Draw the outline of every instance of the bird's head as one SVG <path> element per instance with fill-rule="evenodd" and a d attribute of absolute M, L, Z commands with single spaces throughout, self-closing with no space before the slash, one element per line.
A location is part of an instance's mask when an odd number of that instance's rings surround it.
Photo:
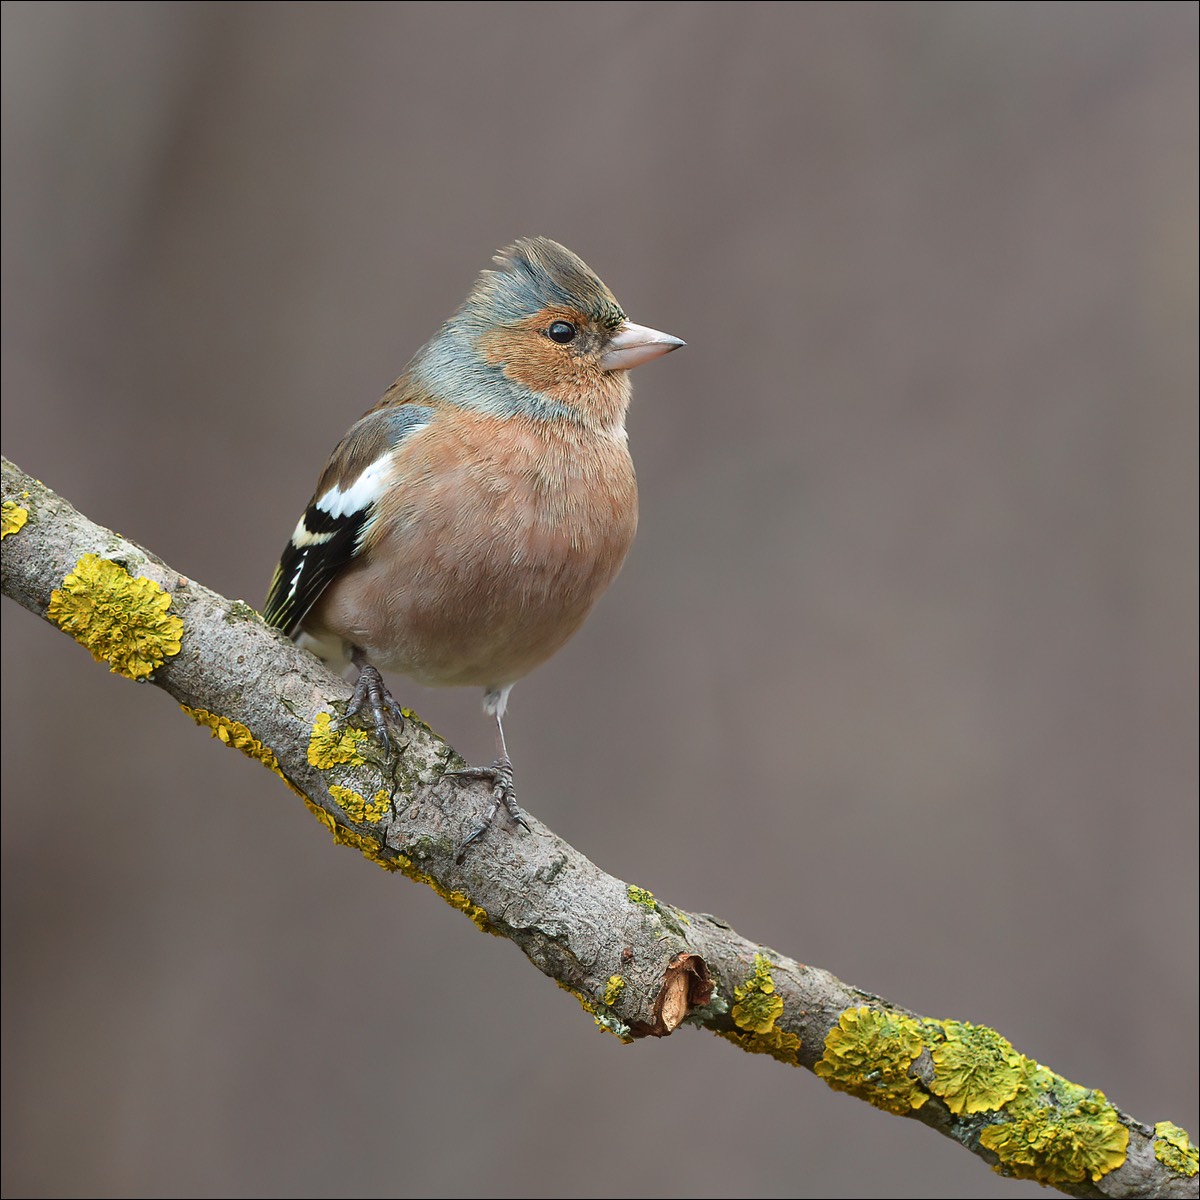
<path fill-rule="evenodd" d="M 502 401 L 514 412 L 558 412 L 597 426 L 621 426 L 629 397 L 628 370 L 685 345 L 679 338 L 630 322 L 608 287 L 577 255 L 549 238 L 521 238 L 495 256 L 496 268 L 482 271 L 466 301 L 422 355 L 431 367 L 448 359 L 447 346 L 459 356 L 470 355 L 476 369 L 486 368 L 496 393 L 479 406 L 495 411 Z M 440 390 L 449 400 L 452 389 L 443 369 Z M 468 397 L 459 388 L 459 402 L 475 403 Z"/>

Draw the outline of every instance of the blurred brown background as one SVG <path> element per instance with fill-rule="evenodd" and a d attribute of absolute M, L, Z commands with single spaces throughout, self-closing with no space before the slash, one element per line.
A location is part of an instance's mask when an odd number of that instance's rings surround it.
<path fill-rule="evenodd" d="M 1171 1118 L 1196 1132 L 1196 870 L 1196 7 L 1191 4 L 10 4 L 4 4 L 4 452 L 94 517 L 149 546 L 186 574 L 256 604 L 329 449 L 450 311 L 497 246 L 521 233 L 558 237 L 596 267 L 634 318 L 684 336 L 689 349 L 637 372 L 630 434 L 643 490 L 643 525 L 625 571 L 576 641 L 515 691 L 508 728 L 524 804 L 612 872 L 919 1011 L 995 1024 L 1022 1049 L 1147 1121 Z M 66 638 L 4 604 L 3 1192 L 12 1196 L 1035 1195 L 930 1134 L 697 1032 L 621 1049 L 506 943 L 485 937 L 433 896 L 342 851 L 267 774 L 207 738 L 159 692 L 108 676 Z M 474 692 L 423 693 L 400 681 L 396 691 L 471 757 L 490 758 L 490 735 Z"/>

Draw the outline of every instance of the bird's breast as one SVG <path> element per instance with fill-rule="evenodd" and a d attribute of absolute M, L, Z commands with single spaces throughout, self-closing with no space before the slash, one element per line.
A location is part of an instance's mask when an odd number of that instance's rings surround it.
<path fill-rule="evenodd" d="M 620 568 L 637 527 L 637 495 L 634 471 L 623 436 L 569 424 L 458 413 L 423 430 L 397 459 L 395 485 L 386 493 L 362 554 L 329 587 L 313 614 L 313 625 L 361 647 L 375 663 L 428 684 L 498 686 L 513 682 L 556 651 L 573 633 Z"/>

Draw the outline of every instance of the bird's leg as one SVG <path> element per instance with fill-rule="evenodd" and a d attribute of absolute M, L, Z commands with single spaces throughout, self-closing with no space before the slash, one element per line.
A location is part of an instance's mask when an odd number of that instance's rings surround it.
<path fill-rule="evenodd" d="M 352 647 L 351 659 L 360 671 L 346 714 L 351 718 L 357 718 L 365 709 L 370 708 L 375 731 L 386 752 L 391 753 L 391 743 L 388 728 L 388 717 L 395 719 L 402 733 L 405 722 L 401 706 L 390 694 L 378 669 L 369 662 L 361 648 Z"/>
<path fill-rule="evenodd" d="M 511 685 L 502 689 L 485 691 L 484 708 L 495 720 L 497 759 L 490 767 L 474 767 L 446 773 L 460 778 L 488 780 L 492 785 L 492 797 L 482 823 L 463 842 L 459 856 L 460 860 L 466 849 L 489 829 L 502 802 L 515 823 L 529 831 L 529 827 L 515 799 L 514 772 L 507 750 L 502 723 L 502 719 Z"/>

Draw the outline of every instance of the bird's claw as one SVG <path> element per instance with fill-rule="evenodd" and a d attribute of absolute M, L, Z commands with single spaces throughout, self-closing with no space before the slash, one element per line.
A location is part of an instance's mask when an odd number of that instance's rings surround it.
<path fill-rule="evenodd" d="M 396 722 L 399 732 L 404 732 L 405 722 L 402 707 L 390 694 L 378 670 L 367 662 L 360 666 L 360 673 L 347 708 L 347 716 L 353 720 L 369 708 L 376 735 L 387 753 L 391 753 L 391 741 L 388 728 L 389 718 Z"/>
<path fill-rule="evenodd" d="M 491 826 L 502 803 L 514 822 L 530 832 L 530 827 L 516 801 L 514 782 L 514 773 L 511 761 L 506 757 L 497 760 L 489 767 L 471 767 L 444 773 L 455 778 L 471 780 L 482 779 L 492 783 L 491 800 L 482 822 L 463 842 L 458 858 L 460 862 L 468 847 L 480 838 Z"/>

